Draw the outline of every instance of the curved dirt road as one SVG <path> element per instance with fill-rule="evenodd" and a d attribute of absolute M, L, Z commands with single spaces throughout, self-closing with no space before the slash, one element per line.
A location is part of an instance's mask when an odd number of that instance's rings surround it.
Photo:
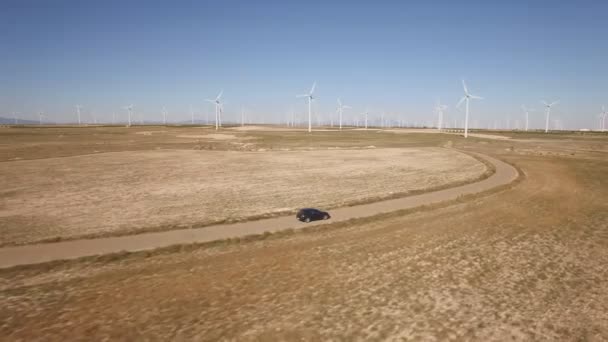
<path fill-rule="evenodd" d="M 488 178 L 478 182 L 442 190 L 407 197 L 348 207 L 332 210 L 332 219 L 308 224 L 297 222 L 293 216 L 273 218 L 256 221 L 210 226 L 197 229 L 184 229 L 116 237 L 76 240 L 53 243 L 9 247 L 0 249 L 0 268 L 4 268 L 21 265 L 41 263 L 50 261 L 68 259 L 127 251 L 131 252 L 145 250 L 149 250 L 179 244 L 208 242 L 216 240 L 290 229 L 295 229 L 371 216 L 379 214 L 452 200 L 464 195 L 479 193 L 514 181 L 518 176 L 517 170 L 510 165 L 494 158 L 485 155 L 475 154 L 493 164 L 497 171 Z"/>

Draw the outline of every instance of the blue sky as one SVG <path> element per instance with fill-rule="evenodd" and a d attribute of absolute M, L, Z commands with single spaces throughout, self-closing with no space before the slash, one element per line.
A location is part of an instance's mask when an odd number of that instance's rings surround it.
<path fill-rule="evenodd" d="M 608 104 L 608 2 L 604 1 L 386 1 L 365 2 L 211 1 L 56 1 L 4 0 L 0 4 L 0 116 L 9 116 L 12 111 L 20 112 L 22 117 L 34 119 L 38 110 L 44 111 L 51 121 L 75 121 L 74 104 L 82 104 L 86 118 L 92 111 L 100 120 L 125 116 L 124 106 L 133 102 L 138 113 L 151 120 L 161 120 L 161 106 L 166 106 L 173 120 L 187 120 L 190 103 L 200 117 L 213 112 L 213 107 L 204 101 L 224 89 L 227 117 L 237 117 L 242 105 L 253 116 L 279 120 L 292 108 L 299 114 L 306 112 L 306 103 L 294 95 L 306 92 L 314 81 L 318 82 L 316 111 L 325 117 L 335 111 L 337 96 L 354 108 L 345 115 L 350 118 L 368 108 L 373 116 L 386 112 L 386 116 L 411 122 L 423 122 L 435 119 L 432 110 L 437 97 L 449 106 L 447 117 L 460 119 L 464 114 L 453 109 L 462 94 L 460 79 L 466 79 L 471 91 L 486 99 L 472 103 L 472 119 L 483 125 L 524 119 L 520 107 L 523 103 L 540 111 L 542 99 L 562 101 L 553 114 L 571 128 L 596 127 L 601 104 Z M 541 126 L 542 112 L 533 113 L 532 126 Z"/>

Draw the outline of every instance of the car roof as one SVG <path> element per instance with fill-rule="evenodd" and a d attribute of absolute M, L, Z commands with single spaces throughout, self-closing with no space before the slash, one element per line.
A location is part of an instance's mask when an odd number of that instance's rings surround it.
<path fill-rule="evenodd" d="M 319 209 L 313 208 L 303 208 L 300 210 L 305 211 L 320 211 Z"/>

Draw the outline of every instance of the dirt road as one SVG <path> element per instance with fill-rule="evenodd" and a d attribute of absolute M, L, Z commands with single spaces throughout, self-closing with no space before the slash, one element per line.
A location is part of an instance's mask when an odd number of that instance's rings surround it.
<path fill-rule="evenodd" d="M 493 175 L 479 182 L 433 192 L 408 197 L 337 209 L 332 211 L 332 220 L 308 224 L 297 222 L 294 217 L 283 217 L 225 225 L 218 225 L 197 229 L 185 229 L 118 237 L 79 240 L 4 248 L 0 249 L 0 268 L 74 258 L 127 251 L 149 250 L 178 244 L 207 242 L 216 240 L 278 231 L 286 229 L 299 229 L 311 226 L 371 216 L 403 209 L 408 209 L 455 199 L 461 196 L 485 191 L 511 182 L 517 178 L 518 174 L 517 170 L 508 164 L 491 157 L 477 154 L 496 166 L 496 171 Z"/>

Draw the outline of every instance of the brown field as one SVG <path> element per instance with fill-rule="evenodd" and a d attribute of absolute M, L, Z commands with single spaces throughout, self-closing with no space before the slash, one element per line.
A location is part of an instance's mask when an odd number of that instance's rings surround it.
<path fill-rule="evenodd" d="M 370 145 L 378 147 L 435 147 L 449 144 L 466 151 L 479 151 L 515 164 L 526 176 L 510 189 L 432 209 L 367 218 L 348 225 L 340 224 L 307 232 L 270 235 L 255 241 L 196 246 L 180 249 L 9 269 L 0 271 L 0 335 L 10 340 L 140 339 L 169 340 L 469 340 L 490 341 L 519 340 L 577 340 L 602 341 L 608 338 L 608 136 L 550 138 L 550 143 L 538 142 L 544 135 L 529 135 L 530 142 L 475 139 L 439 134 L 408 134 L 345 132 L 318 133 L 316 142 L 290 133 L 248 132 L 257 149 L 323 149 L 333 146 L 359 148 Z M 231 141 L 216 139 L 219 145 Z"/>
<path fill-rule="evenodd" d="M 4 175 L 1 183 L 3 203 L 0 213 L 0 245 L 21 244 L 44 241 L 113 235 L 209 225 L 295 212 L 298 208 L 312 206 L 326 209 L 437 188 L 478 179 L 486 172 L 486 166 L 472 157 L 450 149 L 421 147 L 408 149 L 385 148 L 338 149 L 307 151 L 272 151 L 254 152 L 181 149 L 160 149 L 91 154 L 30 160 L 20 160 L 0 163 L 0 173 Z M 168 139 L 195 137 L 221 141 L 238 139 L 234 134 L 210 134 L 202 135 L 178 134 L 174 136 L 164 129 L 135 132 L 133 139 L 157 135 L 169 135 Z M 240 141 L 251 141 L 256 139 L 241 136 Z"/>

